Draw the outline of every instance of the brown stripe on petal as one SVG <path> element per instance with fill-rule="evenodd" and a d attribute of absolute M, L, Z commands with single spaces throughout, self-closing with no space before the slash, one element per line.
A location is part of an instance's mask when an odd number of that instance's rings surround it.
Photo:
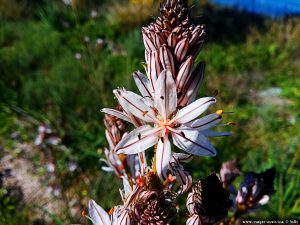
<path fill-rule="evenodd" d="M 174 49 L 178 40 L 177 35 L 174 33 L 170 33 L 170 34 L 167 39 L 168 46 L 172 49 Z"/>
<path fill-rule="evenodd" d="M 189 42 L 190 46 L 194 45 L 194 44 L 197 40 L 201 32 L 201 27 L 199 24 L 192 32 L 190 41 Z"/>
<path fill-rule="evenodd" d="M 185 38 L 183 39 L 179 42 L 178 43 L 175 48 L 174 55 L 175 53 L 175 59 L 177 62 L 181 62 L 184 58 L 185 57 L 188 50 L 189 45 L 189 41 L 188 38 Z"/>
<path fill-rule="evenodd" d="M 136 71 L 136 72 L 133 73 L 133 76 L 137 77 L 140 82 L 146 91 L 147 91 L 148 95 L 148 96 L 152 96 L 151 95 L 150 91 L 142 78 L 143 75 L 141 73 Z"/>
<path fill-rule="evenodd" d="M 163 22 L 163 29 L 167 30 L 171 30 L 171 26 L 169 22 L 165 20 Z"/>
<path fill-rule="evenodd" d="M 120 97 L 121 97 L 128 103 L 139 111 L 141 112 L 141 114 L 143 117 L 147 117 L 152 120 L 153 120 L 157 119 L 152 117 L 148 114 L 148 111 L 145 111 L 140 108 L 134 104 L 128 99 L 125 97 L 121 95 Z"/>
<path fill-rule="evenodd" d="M 157 36 L 157 37 L 160 43 L 160 46 L 164 44 L 166 44 L 166 39 L 160 29 L 159 31 L 154 34 Z"/>
<path fill-rule="evenodd" d="M 145 33 L 143 29 L 142 32 L 142 33 L 144 44 L 145 47 L 148 52 L 153 51 L 156 49 L 154 44 L 152 40 L 150 38 L 146 33 L 146 31 Z"/>
<path fill-rule="evenodd" d="M 190 76 L 193 68 L 193 57 L 189 56 L 186 60 L 181 66 L 177 75 L 176 80 L 176 85 L 177 89 L 181 92 L 181 90 L 185 87 L 187 82 L 188 82 Z"/>
<path fill-rule="evenodd" d="M 139 135 L 137 140 L 132 142 L 132 143 L 125 145 L 117 149 L 116 148 L 116 153 L 120 152 L 120 150 L 125 149 L 141 141 L 154 135 L 155 135 L 161 131 L 162 130 L 159 130 L 154 132 L 149 134 L 148 134 L 144 136 L 141 136 L 141 134 L 139 134 L 140 136 Z"/>
<path fill-rule="evenodd" d="M 199 147 L 207 151 L 213 155 L 215 155 L 215 152 L 208 148 L 207 148 L 204 146 L 190 139 L 184 135 L 183 135 L 180 133 L 175 133 L 173 134 L 178 135 L 190 142 Z"/>
<path fill-rule="evenodd" d="M 196 58 L 199 53 L 201 50 L 203 46 L 204 42 L 204 40 L 201 40 L 194 45 L 194 46 L 189 49 L 189 54 Z"/>
<path fill-rule="evenodd" d="M 193 128 L 199 128 L 211 123 L 222 118 L 222 117 L 220 114 L 219 116 L 207 122 L 197 126 L 190 126 Z"/>
<path fill-rule="evenodd" d="M 172 31 L 172 33 L 176 33 L 177 34 L 181 33 L 182 29 L 182 27 L 179 26 L 175 27 Z"/>
<path fill-rule="evenodd" d="M 156 82 L 157 78 L 161 71 L 160 63 L 159 60 L 159 56 L 157 51 L 153 51 L 151 52 L 150 53 L 150 57 L 148 67 L 148 73 L 149 79 L 151 83 L 153 91 L 154 89 L 155 91 L 155 86 L 154 86 Z"/>
<path fill-rule="evenodd" d="M 204 75 L 205 64 L 202 62 L 198 64 L 194 70 L 191 75 L 189 80 L 184 88 L 182 92 L 182 94 L 179 98 L 178 105 L 183 107 L 196 95 L 198 88 L 201 83 L 203 79 Z"/>
<path fill-rule="evenodd" d="M 164 29 L 163 31 L 162 29 L 162 32 L 165 38 L 167 39 L 171 32 L 169 31 Z"/>
<path fill-rule="evenodd" d="M 163 68 L 170 71 L 173 77 L 175 76 L 174 60 L 171 52 L 168 48 L 168 47 L 164 45 L 159 50 L 159 56 L 161 64 Z"/>

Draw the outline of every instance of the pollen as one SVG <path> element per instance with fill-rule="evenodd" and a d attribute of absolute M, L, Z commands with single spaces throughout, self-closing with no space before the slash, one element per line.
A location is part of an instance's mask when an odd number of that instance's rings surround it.
<path fill-rule="evenodd" d="M 225 112 L 222 110 L 218 110 L 217 109 L 216 114 L 221 115 Z"/>
<path fill-rule="evenodd" d="M 108 213 L 110 215 L 112 215 L 114 212 L 115 208 L 114 207 L 110 209 Z"/>
<path fill-rule="evenodd" d="M 145 116 L 148 112 L 149 111 L 144 111 L 142 115 Z"/>

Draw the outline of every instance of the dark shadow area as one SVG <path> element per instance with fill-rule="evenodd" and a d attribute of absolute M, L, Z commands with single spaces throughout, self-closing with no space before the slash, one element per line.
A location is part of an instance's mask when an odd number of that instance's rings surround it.
<path fill-rule="evenodd" d="M 207 40 L 210 42 L 219 42 L 223 44 L 244 42 L 246 38 L 250 28 L 253 27 L 262 32 L 266 30 L 265 23 L 266 17 L 243 11 L 228 8 L 218 7 L 214 5 L 206 4 L 203 6 L 196 6 L 192 9 L 194 17 L 200 12 L 200 16 L 194 18 L 196 24 L 199 23 L 205 24 L 207 33 Z"/>

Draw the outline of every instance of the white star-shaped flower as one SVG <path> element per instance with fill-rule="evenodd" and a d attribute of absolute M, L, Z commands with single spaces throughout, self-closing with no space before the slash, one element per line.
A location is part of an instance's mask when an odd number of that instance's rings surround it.
<path fill-rule="evenodd" d="M 142 124 L 124 137 L 118 144 L 115 149 L 116 153 L 135 154 L 143 151 L 157 144 L 156 155 L 156 169 L 158 174 L 162 179 L 166 177 L 171 157 L 171 144 L 169 138 L 171 135 L 174 145 L 192 155 L 203 156 L 216 156 L 216 150 L 205 136 L 221 136 L 228 135 L 228 133 L 212 131 L 208 129 L 215 126 L 222 120 L 222 116 L 218 113 L 214 113 L 198 119 L 197 118 L 213 104 L 217 101 L 212 97 L 204 97 L 195 101 L 181 109 L 177 110 L 177 100 L 176 85 L 174 80 L 170 71 L 164 70 L 159 75 L 155 84 L 155 93 L 147 77 L 143 78 L 138 86 L 141 92 L 144 97 L 123 89 L 114 90 L 114 93 L 123 109 L 125 113 L 110 109 L 103 109 L 102 111 L 120 118 L 135 124 L 134 120 L 139 119 Z"/>

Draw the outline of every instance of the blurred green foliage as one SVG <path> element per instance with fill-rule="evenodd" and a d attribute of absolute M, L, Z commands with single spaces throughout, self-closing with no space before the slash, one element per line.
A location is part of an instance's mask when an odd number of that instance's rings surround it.
<path fill-rule="evenodd" d="M 132 71 L 143 69 L 143 45 L 141 40 L 140 27 L 150 21 L 150 16 L 157 13 L 157 5 L 142 7 L 123 1 L 117 1 L 113 4 L 109 1 L 75 1 L 70 5 L 66 5 L 61 1 L 15 1 L 0 0 L 0 7 L 0 146 L 10 149 L 14 147 L 10 134 L 19 130 L 23 141 L 33 142 L 38 124 L 42 122 L 49 124 L 61 138 L 68 151 L 59 151 L 56 155 L 61 181 L 66 189 L 75 183 L 79 192 L 87 189 L 89 196 L 108 209 L 118 202 L 117 178 L 100 171 L 99 159 L 102 155 L 101 151 L 96 151 L 107 146 L 104 135 L 103 115 L 98 111 L 103 107 L 114 107 L 116 103 L 112 94 L 114 87 L 123 86 L 132 90 L 136 89 L 131 78 Z M 192 164 L 187 165 L 195 178 L 203 177 L 213 171 L 218 171 L 222 162 L 226 160 L 237 159 L 240 163 L 243 171 L 261 171 L 272 166 L 277 169 L 276 182 L 276 192 L 269 205 L 252 217 L 279 218 L 300 218 L 300 212 L 300 125 L 300 28 L 299 19 L 292 18 L 285 20 L 274 21 L 248 16 L 241 25 L 239 19 L 242 14 L 227 10 L 217 9 L 205 4 L 201 10 L 205 18 L 199 22 L 207 22 L 209 41 L 201 53 L 198 60 L 204 60 L 207 64 L 205 81 L 200 90 L 199 95 L 212 95 L 215 90 L 219 90 L 218 107 L 233 113 L 225 116 L 226 121 L 235 121 L 237 126 L 232 128 L 234 135 L 228 138 L 222 138 L 215 141 L 219 155 L 214 158 L 202 158 L 194 159 Z M 1 210 L 0 216 L 7 225 L 18 224 L 26 224 L 28 215 L 26 210 L 7 210 L 13 207 L 20 207 L 13 197 L 1 193 Z M 75 160 L 80 168 L 81 173 L 87 175 L 90 182 L 88 187 L 77 178 L 80 174 L 71 175 L 65 171 L 69 159 Z M 18 124 L 21 119 L 32 124 L 24 129 Z M 226 20 L 226 30 L 222 32 L 216 28 Z M 237 22 L 243 29 L 238 30 Z M 193 11 L 199 12 L 196 6 Z"/>

